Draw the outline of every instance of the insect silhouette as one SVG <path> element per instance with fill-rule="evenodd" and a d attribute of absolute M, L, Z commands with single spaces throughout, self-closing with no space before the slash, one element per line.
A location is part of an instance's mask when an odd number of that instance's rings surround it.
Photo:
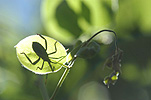
<path fill-rule="evenodd" d="M 41 58 L 43 61 L 42 66 L 41 67 L 37 67 L 36 71 L 38 69 L 42 70 L 44 65 L 45 60 L 47 62 L 48 62 L 49 65 L 52 71 L 53 72 L 55 68 L 55 67 L 52 66 L 51 63 L 57 64 L 58 62 L 62 60 L 65 56 L 62 56 L 57 58 L 53 57 L 49 57 L 49 55 L 54 54 L 57 52 L 57 46 L 56 48 L 57 41 L 54 43 L 55 51 L 50 53 L 47 53 L 47 41 L 42 35 L 38 34 L 36 35 L 39 35 L 43 40 L 44 38 L 45 44 L 45 49 L 40 43 L 36 42 L 32 42 L 32 48 L 34 52 L 35 52 L 38 57 L 39 58 L 35 61 L 34 62 L 32 61 L 31 60 L 26 54 L 26 53 L 23 52 L 19 54 L 24 54 L 25 56 L 31 64 L 36 65 L 40 60 Z M 57 62 L 53 62 L 48 58 L 55 59 L 61 59 Z"/>

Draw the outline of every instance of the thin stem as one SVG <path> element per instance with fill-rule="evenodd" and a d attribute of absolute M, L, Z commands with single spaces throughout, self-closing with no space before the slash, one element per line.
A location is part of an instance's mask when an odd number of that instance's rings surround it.
<path fill-rule="evenodd" d="M 70 66 L 72 66 L 77 57 L 76 56 L 74 57 L 73 58 L 69 63 L 68 66 L 64 65 L 61 64 L 61 65 L 66 67 L 66 68 L 58 83 L 50 99 L 51 100 L 53 100 L 55 97 L 57 93 L 62 85 L 68 74 L 71 68 Z"/>
<path fill-rule="evenodd" d="M 115 47 L 118 48 L 117 41 L 117 36 L 115 32 L 111 30 L 109 30 L 105 29 L 107 30 L 102 30 L 93 35 L 92 37 L 87 40 L 84 46 L 88 44 L 95 36 L 103 32 L 105 32 L 105 31 L 114 33 L 115 37 Z"/>
<path fill-rule="evenodd" d="M 55 97 L 58 91 L 62 85 L 64 81 L 70 70 L 70 68 L 66 68 L 64 72 L 57 85 L 50 99 L 51 100 L 53 100 Z"/>
<path fill-rule="evenodd" d="M 76 53 L 68 65 L 69 67 L 66 67 L 65 71 L 64 72 L 57 85 L 50 99 L 51 100 L 53 100 L 54 99 L 56 95 L 63 83 L 67 76 L 70 70 L 70 65 L 71 66 L 72 66 L 74 62 L 77 58 Z M 102 30 L 100 31 L 95 34 L 83 44 L 79 46 L 82 47 L 83 47 L 89 44 L 89 43 L 94 37 L 100 33 L 104 32 L 105 31 L 114 33 L 115 37 L 115 45 L 117 49 L 117 37 L 115 32 L 111 30 Z M 71 53 L 73 51 L 72 49 Z M 78 51 L 77 50 L 77 52 L 78 52 Z"/>

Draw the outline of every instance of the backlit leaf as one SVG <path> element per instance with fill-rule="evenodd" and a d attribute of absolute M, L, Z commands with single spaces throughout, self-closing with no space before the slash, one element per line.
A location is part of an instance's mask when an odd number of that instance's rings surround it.
<path fill-rule="evenodd" d="M 54 72 L 56 72 L 61 69 L 62 65 L 66 62 L 66 55 L 67 55 L 66 51 L 64 47 L 61 43 L 56 40 L 46 36 L 41 35 L 46 39 L 47 43 L 47 48 L 46 52 L 47 54 L 51 53 L 55 51 L 55 42 L 56 44 L 56 52 L 52 54 L 48 55 L 50 61 L 50 65 L 54 68 L 54 70 L 53 72 L 49 65 L 47 61 L 45 61 L 41 58 L 40 59 L 35 65 L 31 63 L 32 62 L 36 61 L 39 57 L 35 52 L 33 49 L 32 45 L 34 41 L 35 42 L 38 43 L 42 45 L 44 49 L 46 49 L 46 45 L 45 40 L 38 35 L 32 35 L 30 36 L 29 36 L 20 41 L 15 47 L 16 47 L 16 50 L 17 56 L 20 62 L 23 66 L 24 67 L 29 70 L 37 74 L 46 74 Z M 25 53 L 31 61 L 31 62 L 27 59 L 27 57 L 23 54 L 21 53 Z M 38 69 L 42 67 L 43 61 L 44 61 L 44 64 L 42 69 Z M 41 49 L 37 48 L 35 49 L 38 51 Z M 57 63 L 58 62 L 60 63 Z"/>

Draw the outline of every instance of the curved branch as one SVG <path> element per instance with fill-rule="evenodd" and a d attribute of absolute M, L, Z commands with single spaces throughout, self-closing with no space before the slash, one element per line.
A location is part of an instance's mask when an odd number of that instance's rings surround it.
<path fill-rule="evenodd" d="M 87 45 L 94 37 L 101 33 L 107 31 L 105 32 L 110 32 L 114 33 L 115 37 L 115 47 L 118 48 L 117 41 L 117 36 L 115 32 L 111 30 L 105 29 L 106 30 L 102 30 L 96 33 L 90 38 L 89 38 L 83 46 Z"/>

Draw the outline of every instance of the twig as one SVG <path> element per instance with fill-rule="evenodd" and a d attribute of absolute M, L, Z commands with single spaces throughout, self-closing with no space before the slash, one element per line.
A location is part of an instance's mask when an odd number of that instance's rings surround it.
<path fill-rule="evenodd" d="M 74 62 L 77 58 L 77 54 L 80 49 L 79 49 L 72 59 L 68 65 L 67 67 L 66 65 L 66 68 L 64 72 L 57 85 L 50 99 L 48 100 L 53 100 L 55 97 L 57 93 L 62 85 L 70 70 L 72 65 L 73 65 Z M 81 45 L 79 46 L 82 47 L 87 46 L 92 39 L 100 33 L 105 32 L 105 31 L 114 33 L 115 37 L 115 45 L 117 49 L 117 37 L 115 32 L 111 30 L 102 30 L 100 31 L 95 34 L 85 42 Z M 73 51 L 72 49 L 71 53 Z M 77 48 L 79 48 L 78 46 Z M 65 66 L 64 64 L 63 66 Z"/>
<path fill-rule="evenodd" d="M 56 95 L 63 83 L 70 70 L 70 68 L 66 68 L 64 72 L 57 85 L 50 99 L 48 100 L 53 100 L 54 99 Z"/>

